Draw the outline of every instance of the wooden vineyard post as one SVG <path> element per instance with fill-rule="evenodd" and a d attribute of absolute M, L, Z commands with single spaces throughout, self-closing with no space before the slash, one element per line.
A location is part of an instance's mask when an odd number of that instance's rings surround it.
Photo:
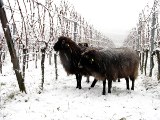
<path fill-rule="evenodd" d="M 13 68 L 15 72 L 17 79 L 20 91 L 23 92 L 27 93 L 26 92 L 23 76 L 22 78 L 22 76 L 20 71 L 19 60 L 18 60 L 14 46 L 13 40 L 12 39 L 10 30 L 8 22 L 6 15 L 6 13 L 3 7 L 3 3 L 2 0 L 0 0 L 0 18 L 2 26 L 5 36 L 7 45 L 8 45 L 9 52 L 11 57 L 11 61 L 13 65 Z"/>
<path fill-rule="evenodd" d="M 41 61 L 41 66 L 42 76 L 41 89 L 42 90 L 43 90 L 44 78 L 44 66 L 45 58 L 46 48 L 42 48 L 44 49 L 41 49 L 42 56 Z"/>
<path fill-rule="evenodd" d="M 44 41 L 43 41 L 45 45 L 42 49 L 41 47 L 41 55 L 42 53 L 41 58 L 41 64 L 42 78 L 41 85 L 40 89 L 43 90 L 44 80 L 44 70 L 45 66 L 44 68 L 45 59 L 46 51 L 48 44 Z"/>
<path fill-rule="evenodd" d="M 58 78 L 58 74 L 57 61 L 57 54 L 55 52 L 54 56 L 55 68 L 55 77 L 56 75 L 55 79 L 57 80 Z"/>
<path fill-rule="evenodd" d="M 160 82 L 160 51 L 158 50 L 156 50 L 157 59 L 158 65 L 158 71 L 157 78 Z"/>
<path fill-rule="evenodd" d="M 151 46 L 150 51 L 150 73 L 149 75 L 151 78 L 152 74 L 152 70 L 154 66 L 153 55 L 154 43 L 155 35 L 155 31 L 156 27 L 155 29 L 156 19 L 156 14 L 155 9 L 156 5 L 156 1 L 154 2 L 153 11 L 152 18 L 152 22 L 151 29 L 152 27 L 151 31 L 151 35 L 150 42 Z"/>

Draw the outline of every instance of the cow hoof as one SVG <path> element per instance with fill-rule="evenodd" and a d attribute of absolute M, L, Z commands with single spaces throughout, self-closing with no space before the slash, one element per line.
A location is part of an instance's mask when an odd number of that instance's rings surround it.
<path fill-rule="evenodd" d="M 106 93 L 104 92 L 102 92 L 102 95 L 106 95 Z"/>
<path fill-rule="evenodd" d="M 89 90 L 93 88 L 91 87 L 89 87 Z"/>

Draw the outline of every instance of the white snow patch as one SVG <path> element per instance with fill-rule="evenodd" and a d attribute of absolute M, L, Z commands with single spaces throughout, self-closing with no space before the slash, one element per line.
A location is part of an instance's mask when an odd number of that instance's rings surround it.
<path fill-rule="evenodd" d="M 0 111 L 0 120 L 64 120 L 160 120 L 160 84 L 156 79 L 156 77 L 146 77 L 143 75 L 139 75 L 139 76 L 135 83 L 135 91 L 126 90 L 126 83 L 124 79 L 121 79 L 121 82 L 113 82 L 112 89 L 112 93 L 104 96 L 102 94 L 102 81 L 99 81 L 95 86 L 95 87 L 89 90 L 90 84 L 86 83 L 86 78 L 83 78 L 82 83 L 82 90 L 76 89 L 76 83 L 75 76 L 72 75 L 68 76 L 59 62 L 58 69 L 58 80 L 55 81 L 54 64 L 50 65 L 47 57 L 45 63 L 45 78 L 44 89 L 40 95 L 39 92 L 39 88 L 41 81 L 41 72 L 40 61 L 38 61 L 38 67 L 36 70 L 34 62 L 29 62 L 29 67 L 26 71 L 25 85 L 26 85 L 27 94 L 19 92 L 19 90 L 15 75 L 10 60 L 3 64 L 3 72 L 0 76 L 0 94 L 1 98 Z M 93 78 L 91 78 L 92 83 Z"/>

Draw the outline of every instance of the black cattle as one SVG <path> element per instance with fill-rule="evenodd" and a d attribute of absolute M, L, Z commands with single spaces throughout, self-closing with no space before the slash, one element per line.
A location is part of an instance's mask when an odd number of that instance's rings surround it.
<path fill-rule="evenodd" d="M 132 50 L 127 48 L 118 48 L 120 49 L 114 48 L 116 49 L 99 50 L 95 50 L 95 49 L 88 50 L 83 53 L 82 52 L 80 63 L 79 61 L 79 66 L 82 68 L 87 69 L 85 70 L 90 71 L 91 75 L 95 77 L 95 79 L 99 80 L 103 80 L 103 90 L 102 94 L 105 95 L 106 93 L 106 78 L 108 81 L 108 93 L 112 93 L 111 92 L 112 81 L 117 79 L 118 78 L 125 78 L 126 80 L 127 85 L 127 89 L 129 89 L 129 78 L 130 78 L 132 82 L 132 86 L 131 89 L 134 90 L 134 82 L 138 75 L 139 59 L 139 58 L 135 51 Z M 91 84 L 95 84 L 96 80 Z"/>
<path fill-rule="evenodd" d="M 77 82 L 77 87 L 75 87 L 81 89 L 81 83 L 82 75 L 87 76 L 91 75 L 90 74 L 85 68 L 79 68 L 78 66 L 79 60 L 80 62 L 81 55 L 86 49 L 88 47 L 82 47 L 78 46 L 75 42 L 71 40 L 71 38 L 63 36 L 59 37 L 57 42 L 55 43 L 54 48 L 55 51 L 59 51 L 60 59 L 62 64 L 64 68 L 68 75 L 69 74 L 75 74 Z"/>

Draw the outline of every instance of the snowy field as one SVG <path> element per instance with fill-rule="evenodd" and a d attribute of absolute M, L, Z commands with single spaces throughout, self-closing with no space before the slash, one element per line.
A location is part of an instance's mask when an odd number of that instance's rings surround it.
<path fill-rule="evenodd" d="M 39 86 L 41 82 L 41 75 L 40 60 L 37 69 L 35 69 L 34 61 L 29 63 L 29 67 L 26 71 L 26 77 L 25 82 L 27 94 L 19 92 L 17 81 L 13 70 L 12 65 L 8 59 L 3 65 L 3 72 L 0 76 L 0 120 L 160 120 L 160 83 L 157 82 L 156 77 L 157 72 L 155 68 L 153 72 L 154 74 L 152 78 L 140 75 L 135 83 L 135 91 L 127 90 L 126 89 L 125 79 L 121 79 L 121 83 L 113 82 L 112 93 L 110 94 L 107 93 L 104 97 L 102 94 L 102 81 L 100 81 L 96 84 L 95 88 L 89 90 L 90 85 L 93 79 L 92 77 L 89 84 L 85 82 L 85 77 L 83 78 L 82 83 L 82 89 L 80 90 L 75 88 L 76 84 L 75 76 L 67 76 L 63 68 L 59 63 L 58 68 L 58 80 L 55 80 L 54 64 L 49 65 L 47 57 L 45 63 L 45 81 L 43 93 L 39 94 Z"/>

